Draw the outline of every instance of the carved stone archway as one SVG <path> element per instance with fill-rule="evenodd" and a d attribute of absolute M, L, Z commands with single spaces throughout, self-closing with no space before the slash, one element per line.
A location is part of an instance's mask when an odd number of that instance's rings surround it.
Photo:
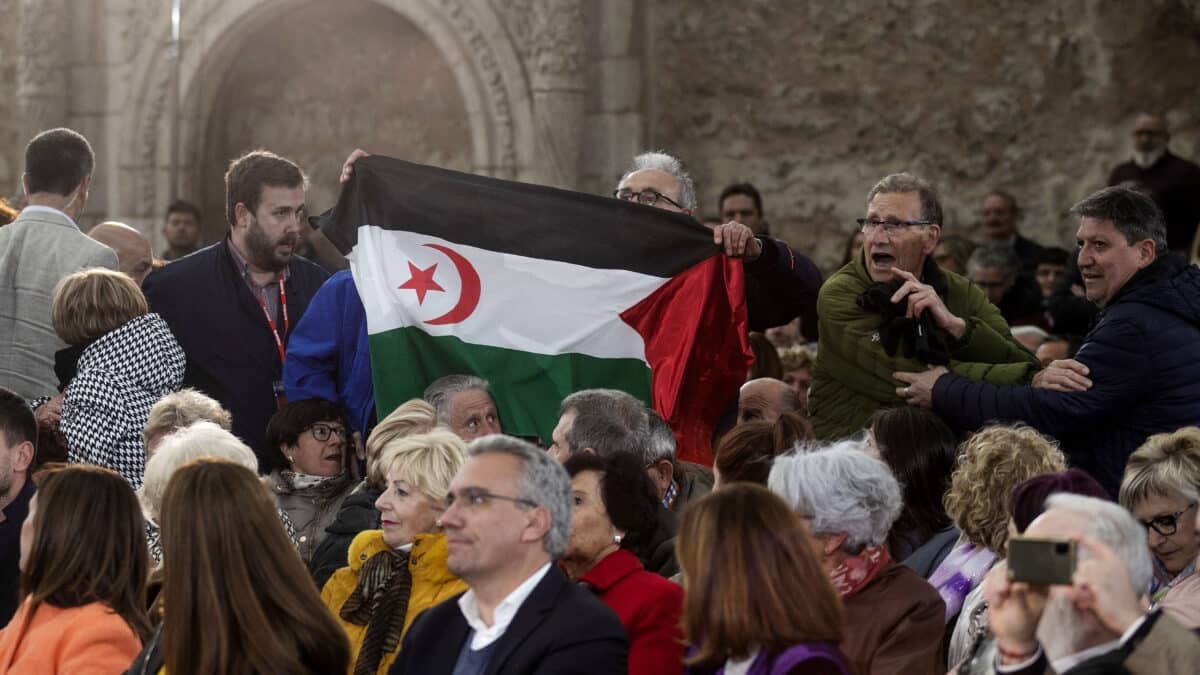
<path fill-rule="evenodd" d="M 547 68 L 528 73 L 522 53 L 491 3 L 479 0 L 373 0 L 412 22 L 439 48 L 453 72 L 466 107 L 471 137 L 470 171 L 520 180 L 572 187 L 578 183 L 579 130 L 582 126 L 582 70 L 577 62 L 548 61 Z M 128 68 L 130 105 L 121 123 L 120 169 L 124 177 L 109 210 L 143 223 L 156 221 L 176 191 L 170 183 L 172 130 L 169 102 L 176 64 L 163 56 L 167 29 L 152 30 L 147 26 L 170 26 L 161 20 L 144 19 L 149 37 L 144 37 Z M 241 41 L 303 0 L 226 0 L 207 4 L 208 12 L 185 18 L 183 56 L 178 68 L 181 103 L 178 194 L 195 193 L 193 168 L 204 140 L 219 78 L 237 56 Z M 537 0 L 538 16 L 547 16 L 550 9 L 578 9 L 578 0 Z M 142 5 L 143 17 L 163 10 Z M 576 21 L 571 29 L 582 31 L 582 21 Z M 548 114 L 555 116 L 551 123 L 543 124 Z"/>

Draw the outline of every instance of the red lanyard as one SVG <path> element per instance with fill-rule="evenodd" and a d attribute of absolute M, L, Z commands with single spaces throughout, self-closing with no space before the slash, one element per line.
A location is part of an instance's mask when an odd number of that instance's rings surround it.
<path fill-rule="evenodd" d="M 284 277 L 281 271 L 277 278 L 280 297 L 280 304 L 283 320 L 283 336 L 279 332 L 275 322 L 262 298 L 261 293 L 256 290 L 254 294 L 265 316 L 276 343 L 281 363 L 285 363 L 285 349 L 282 337 L 286 336 L 290 326 L 287 304 Z"/>

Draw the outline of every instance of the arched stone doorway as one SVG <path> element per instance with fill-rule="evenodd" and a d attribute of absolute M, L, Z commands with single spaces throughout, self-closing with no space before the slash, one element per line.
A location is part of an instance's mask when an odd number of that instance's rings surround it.
<path fill-rule="evenodd" d="M 211 94 L 212 109 L 189 162 L 197 169 L 192 179 L 202 190 L 196 195 L 206 216 L 208 240 L 223 234 L 224 193 L 222 176 L 230 159 L 257 147 L 267 148 L 297 162 L 311 179 L 307 202 L 312 213 L 326 209 L 336 201 L 341 161 L 355 145 L 379 153 L 464 171 L 472 169 L 472 133 L 464 100 L 450 66 L 437 46 L 408 19 L 377 3 L 366 0 L 343 0 L 337 3 L 313 0 L 295 3 L 260 19 L 236 49 L 237 55 Z"/>
<path fill-rule="evenodd" d="M 538 154 L 541 131 L 535 132 L 534 91 L 517 47 L 492 4 L 454 0 L 351 0 L 335 3 L 313 0 L 226 0 L 204 3 L 185 18 L 184 47 L 178 70 L 181 104 L 178 132 L 173 128 L 169 94 L 177 68 L 163 56 L 162 39 L 146 39 L 128 67 L 131 113 L 122 119 L 120 161 L 123 176 L 110 205 L 132 222 L 155 223 L 173 196 L 196 199 L 207 204 L 205 219 L 210 234 L 223 228 L 221 175 L 229 158 L 254 143 L 296 158 L 312 176 L 314 193 L 308 201 L 314 210 L 332 204 L 340 161 L 355 146 L 469 171 L 534 182 L 571 185 L 577 176 L 561 175 Z M 404 97 L 381 114 L 324 92 L 322 81 L 351 94 L 371 88 L 377 107 L 383 91 Z M 275 51 L 267 47 L 286 33 L 306 42 Z M 315 68 L 310 81 L 287 62 L 289 55 Z M 171 184 L 172 142 L 179 138 L 177 187 Z M 581 121 L 561 114 L 557 124 L 578 130 Z M 419 62 L 421 70 L 406 71 L 402 62 L 407 57 Z M 259 90 L 246 91 L 248 84 L 274 74 Z M 294 132 L 316 121 L 318 128 L 309 135 Z M 399 110 L 406 102 L 420 102 L 421 110 Z M 271 124 L 250 113 L 256 108 L 266 112 Z M 277 109 L 271 108 L 272 93 L 282 99 Z M 331 68 L 322 59 L 350 65 Z M 564 89 L 564 98 L 578 93 Z"/>

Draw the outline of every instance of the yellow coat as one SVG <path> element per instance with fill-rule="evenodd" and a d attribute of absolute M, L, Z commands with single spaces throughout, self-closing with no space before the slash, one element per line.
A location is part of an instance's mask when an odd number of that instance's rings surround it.
<path fill-rule="evenodd" d="M 447 569 L 447 547 L 445 534 L 419 534 L 415 537 L 409 559 L 409 568 L 412 578 L 411 591 L 403 629 L 405 633 L 419 613 L 467 590 L 467 585 Z M 389 550 L 381 530 L 368 530 L 357 534 L 349 549 L 348 560 L 349 566 L 338 569 L 330 578 L 322 591 L 322 599 L 346 632 L 351 646 L 351 656 L 348 672 L 352 675 L 365 637 L 366 627 L 349 623 L 341 618 L 340 609 L 357 585 L 360 566 L 373 556 Z M 399 646 L 396 651 L 384 656 L 377 671 L 380 675 L 385 675 L 398 654 Z"/>

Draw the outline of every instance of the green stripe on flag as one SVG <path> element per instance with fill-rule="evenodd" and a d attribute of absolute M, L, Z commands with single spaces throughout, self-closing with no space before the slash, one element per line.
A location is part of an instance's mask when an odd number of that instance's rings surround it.
<path fill-rule="evenodd" d="M 382 419 L 404 401 L 421 397 L 427 385 L 439 377 L 451 374 L 476 374 L 494 383 L 493 392 L 505 433 L 520 436 L 538 436 L 548 443 L 558 419 L 559 404 L 568 394 L 583 389 L 602 387 L 621 389 L 650 404 L 652 372 L 644 361 L 637 359 L 608 359 L 573 353 L 545 355 L 504 348 L 471 344 L 452 336 L 432 336 L 414 326 L 369 335 L 378 419 Z"/>

